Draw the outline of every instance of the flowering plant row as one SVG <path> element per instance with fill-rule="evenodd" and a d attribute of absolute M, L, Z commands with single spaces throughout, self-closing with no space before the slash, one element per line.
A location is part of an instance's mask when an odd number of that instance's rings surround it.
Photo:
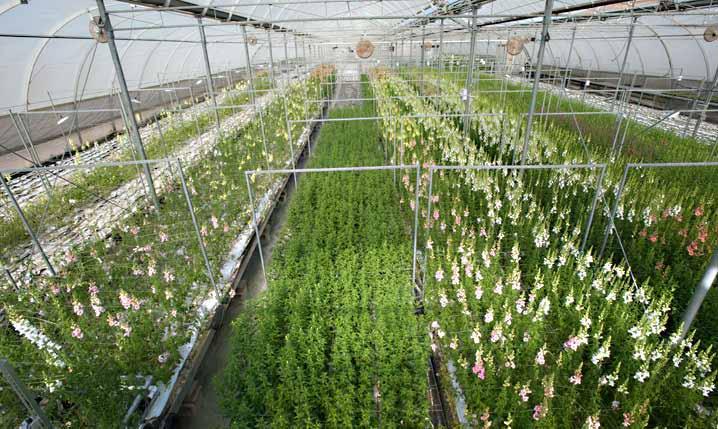
<path fill-rule="evenodd" d="M 56 184 L 51 198 L 44 196 L 23 208 L 25 216 L 35 228 L 46 228 L 50 225 L 61 225 L 66 216 L 70 214 L 73 208 L 81 207 L 95 200 L 107 197 L 111 191 L 138 175 L 138 168 L 117 168 L 113 169 L 89 169 L 71 177 L 72 185 L 66 186 L 66 182 L 52 179 Z M 200 112 L 196 112 L 187 120 L 182 120 L 185 115 L 170 112 L 160 115 L 160 119 L 167 118 L 166 128 L 162 130 L 162 136 L 156 135 L 144 140 L 147 159 L 161 159 L 168 156 L 192 139 L 216 125 L 213 109 Z M 18 216 L 0 219 L 0 246 L 10 248 L 30 239 Z M 236 113 L 233 109 L 221 107 L 226 106 L 246 105 L 250 99 L 250 95 L 246 90 L 246 83 L 240 83 L 231 91 L 224 91 L 224 98 L 217 113 L 222 120 Z M 110 157 L 112 161 L 126 161 L 137 159 L 134 150 L 128 140 L 127 134 L 122 134 L 118 136 L 120 149 Z M 264 78 L 255 81 L 255 91 L 269 90 L 269 80 Z M 3 255 L 4 262 L 9 264 L 8 255 Z M 152 123 L 146 127 L 155 127 Z M 7 198 L 3 192 L 3 201 Z"/>
<path fill-rule="evenodd" d="M 160 211 L 139 209 L 108 238 L 67 251 L 59 276 L 41 278 L 26 288 L 2 291 L 3 307 L 11 324 L 0 332 L 0 354 L 19 364 L 18 371 L 23 379 L 32 381 L 31 388 L 41 396 L 52 419 L 74 427 L 112 427 L 117 425 L 147 376 L 153 376 L 153 384 L 167 382 L 191 336 L 201 327 L 205 316 L 223 296 L 216 296 L 211 287 L 183 192 L 178 180 L 173 180 L 161 192 Z M 186 169 L 187 184 L 215 278 L 219 283 L 222 276 L 219 270 L 237 236 L 246 229 L 250 221 L 249 203 L 243 171 L 247 169 L 284 168 L 290 164 L 287 121 L 305 119 L 305 94 L 312 99 L 328 95 L 329 86 L 321 89 L 317 81 L 330 82 L 334 75 L 323 74 L 312 77 L 308 84 L 294 83 L 287 88 L 283 98 L 279 97 L 263 110 L 263 125 L 257 116 L 244 127 L 225 135 L 206 158 Z M 254 189 L 263 196 L 272 183 L 258 181 Z M 292 136 L 300 136 L 304 124 L 293 123 Z M 317 115 L 320 106 L 314 105 L 308 114 Z M 220 295 L 227 291 L 227 284 L 219 284 Z M 8 389 L 0 392 L 10 404 Z M 12 419 L 15 413 L 8 413 L 4 418 Z M 267 138 L 265 152 L 262 134 Z"/>
<path fill-rule="evenodd" d="M 501 169 L 494 171 L 434 171 L 431 199 L 418 208 L 424 221 L 425 303 L 433 349 L 452 369 L 443 374 L 456 380 L 460 387 L 454 400 L 466 402 L 465 420 L 478 427 L 619 427 L 672 426 L 711 427 L 713 418 L 702 413 L 702 400 L 714 390 L 713 348 L 704 348 L 690 337 L 682 342 L 667 325 L 671 309 L 671 290 L 635 283 L 624 265 L 596 259 L 591 251 L 579 252 L 586 208 L 571 201 L 589 199 L 596 174 L 549 171 L 538 174 Z M 429 166 L 435 163 L 491 163 L 481 140 L 464 139 L 456 125 L 442 117 L 440 126 L 429 120 L 406 117 L 417 114 L 437 113 L 436 107 L 414 95 L 413 89 L 392 75 L 377 73 L 373 82 L 381 114 L 399 118 L 397 141 L 408 158 Z M 428 176 L 423 177 L 419 194 L 428 197 Z M 385 121 L 384 138 L 393 139 L 394 127 Z M 403 183 L 408 196 L 416 191 L 407 179 Z"/>
<path fill-rule="evenodd" d="M 639 281 L 650 280 L 655 287 L 675 292 L 669 326 L 676 326 L 718 242 L 718 201 L 714 198 L 711 184 L 718 183 L 718 167 L 695 167 L 688 168 L 631 169 L 617 207 L 615 223 L 632 272 Z M 615 202 L 624 166 L 628 162 L 680 161 L 705 160 L 709 148 L 692 140 L 673 136 L 664 144 L 658 144 L 637 131 L 643 129 L 626 118 L 628 130 L 638 130 L 627 134 L 625 144 L 634 149 L 619 156 L 611 156 L 610 147 L 616 124 L 606 125 L 606 115 L 580 116 L 583 135 L 553 116 L 539 117 L 534 125 L 529 153 L 529 163 L 548 164 L 605 162 L 610 165 L 601 188 L 603 203 L 599 205 L 588 245 L 598 250 L 602 244 L 611 208 Z M 510 92 L 495 92 L 500 86 L 492 75 L 483 77 L 472 91 L 474 111 L 496 115 L 476 117 L 472 122 L 472 141 L 488 154 L 487 162 L 512 163 L 515 153 L 520 153 L 524 141 L 520 134 L 523 130 L 522 115 L 528 110 L 528 99 L 526 93 Z M 461 75 L 443 76 L 433 70 L 423 70 L 426 76 L 425 91 L 442 94 L 440 98 L 430 98 L 434 107 L 443 113 L 463 113 L 464 106 L 459 97 Z M 695 325 L 698 337 L 711 344 L 718 344 L 718 294 L 711 293 L 704 303 Z M 572 207 L 591 207 L 592 199 L 571 199 Z M 574 102 L 563 111 L 592 111 L 589 107 Z M 622 249 L 617 245 L 611 249 L 618 261 L 623 259 Z M 610 138 L 601 133 L 586 134 L 594 130 L 609 128 Z M 643 146 L 656 147 L 660 150 L 652 154 Z M 654 135 L 655 139 L 670 134 L 662 131 Z M 522 87 L 511 84 L 507 89 L 516 91 Z"/>
<path fill-rule="evenodd" d="M 248 307 L 235 323 L 231 359 L 226 370 L 217 381 L 224 410 L 236 427 L 363 427 L 394 426 L 426 427 L 428 416 L 427 354 L 428 344 L 421 319 L 414 315 L 415 306 L 410 277 L 411 263 L 408 230 L 398 204 L 397 189 L 392 185 L 392 172 L 334 173 L 305 174 L 290 205 L 287 223 L 270 265 L 268 290 Z M 312 167 L 384 164 L 382 149 L 377 145 L 378 127 L 360 122 L 328 122 L 323 127 L 311 163 Z M 371 105 L 367 103 L 360 107 L 337 108 L 330 113 L 331 118 L 373 117 Z"/>

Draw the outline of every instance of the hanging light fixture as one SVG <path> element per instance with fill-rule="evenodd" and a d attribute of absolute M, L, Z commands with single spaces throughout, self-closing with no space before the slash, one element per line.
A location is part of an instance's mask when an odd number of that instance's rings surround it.
<path fill-rule="evenodd" d="M 69 118 L 68 116 L 64 116 L 57 121 L 57 125 L 60 125 L 68 120 Z"/>

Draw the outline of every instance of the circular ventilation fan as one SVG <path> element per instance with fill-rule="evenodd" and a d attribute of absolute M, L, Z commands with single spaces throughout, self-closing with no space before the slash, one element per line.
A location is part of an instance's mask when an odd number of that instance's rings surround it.
<path fill-rule="evenodd" d="M 91 36 L 99 43 L 106 43 L 109 41 L 107 32 L 103 25 L 101 17 L 97 16 L 93 16 L 89 23 L 89 31 Z"/>
<path fill-rule="evenodd" d="M 425 50 L 429 50 L 433 48 L 433 42 L 431 41 L 426 41 L 423 43 L 423 47 Z"/>
<path fill-rule="evenodd" d="M 257 38 L 254 36 L 249 36 L 247 40 L 248 44 L 252 46 L 256 45 L 257 43 Z"/>
<path fill-rule="evenodd" d="M 509 54 L 514 56 L 519 55 L 523 51 L 524 45 L 527 40 L 526 38 L 518 37 L 513 37 L 508 40 L 506 45 L 506 49 Z"/>
<path fill-rule="evenodd" d="M 374 51 L 374 46 L 369 40 L 363 39 L 357 43 L 356 49 L 356 53 L 359 58 L 365 59 L 371 57 Z"/>
<path fill-rule="evenodd" d="M 707 42 L 712 42 L 718 39 L 718 25 L 714 25 L 707 27 L 704 33 L 704 40 Z"/>

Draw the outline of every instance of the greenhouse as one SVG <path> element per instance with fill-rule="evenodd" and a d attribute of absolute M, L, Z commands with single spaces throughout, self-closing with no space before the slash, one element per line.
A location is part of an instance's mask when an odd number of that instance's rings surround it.
<path fill-rule="evenodd" d="M 718 1 L 699 0 L 0 0 L 0 428 L 589 428 L 717 428 L 718 266 Z"/>

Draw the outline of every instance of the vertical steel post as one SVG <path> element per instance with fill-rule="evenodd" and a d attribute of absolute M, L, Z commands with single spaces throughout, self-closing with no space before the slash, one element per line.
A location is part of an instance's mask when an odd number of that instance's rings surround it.
<path fill-rule="evenodd" d="M 718 276 L 718 248 L 715 248 L 712 257 L 703 275 L 696 288 L 693 296 L 685 312 L 682 317 L 682 322 L 683 322 L 680 334 L 680 340 L 684 339 L 690 328 L 704 299 Z"/>
<path fill-rule="evenodd" d="M 267 36 L 269 55 L 270 82 L 270 86 L 273 88 L 276 88 L 275 79 L 273 52 L 271 36 L 271 30 L 267 29 Z"/>
<path fill-rule="evenodd" d="M 262 137 L 265 161 L 267 169 L 270 169 L 269 160 L 269 154 L 267 146 L 267 140 L 264 126 L 263 113 L 261 107 L 257 105 L 256 100 L 253 77 L 253 71 L 252 67 L 247 34 L 246 29 L 246 25 L 241 26 L 243 37 L 245 54 L 246 64 L 248 72 L 248 87 L 250 94 L 251 103 L 259 117 L 260 123 L 260 129 Z"/>
<path fill-rule="evenodd" d="M 34 231 L 25 216 L 19 204 L 11 190 L 3 174 L 0 172 L 0 182 L 2 182 L 3 187 L 15 209 L 23 225 L 30 236 L 31 240 L 40 254 L 52 276 L 56 276 L 57 274 L 48 257 L 44 251 Z"/>
<path fill-rule="evenodd" d="M 419 163 L 415 164 L 416 172 L 415 194 L 414 217 L 413 244 L 412 276 L 412 283 L 415 288 L 416 285 L 417 244 L 418 240 L 418 216 L 420 208 L 419 206 L 420 184 L 420 172 L 421 168 Z"/>
<path fill-rule="evenodd" d="M 254 200 L 251 183 L 250 184 L 249 174 L 245 171 L 245 177 L 248 193 L 252 215 L 252 221 L 257 241 L 257 247 L 259 254 L 263 275 L 265 280 L 265 284 L 267 284 L 266 272 L 262 246 L 261 241 L 261 237 L 259 229 L 259 224 L 255 207 Z"/>
<path fill-rule="evenodd" d="M 420 96 L 424 96 L 424 68 L 426 67 L 425 60 L 425 50 L 426 52 L 425 43 L 425 36 L 426 34 L 425 25 L 422 25 L 422 36 L 420 50 L 420 83 L 419 87 L 420 91 Z"/>
<path fill-rule="evenodd" d="M 35 167 L 39 167 L 42 165 L 40 161 L 39 156 L 33 145 L 28 132 L 23 123 L 21 118 L 16 117 L 16 113 L 9 109 L 9 114 L 11 121 L 16 129 L 21 142 L 28 153 L 32 162 Z M 39 175 L 44 188 L 49 197 L 52 197 L 51 187 L 49 182 L 43 172 L 38 172 Z"/>
<path fill-rule="evenodd" d="M 14 369 L 10 364 L 7 359 L 0 359 L 0 371 L 7 382 L 16 394 L 26 408 L 28 412 L 37 417 L 42 425 L 46 429 L 52 429 L 53 426 L 49 419 L 20 379 Z"/>
<path fill-rule="evenodd" d="M 106 32 L 108 37 L 108 45 L 116 73 L 116 78 L 120 88 L 120 99 L 126 112 L 129 135 L 135 146 L 140 160 L 146 161 L 146 155 L 142 140 L 135 115 L 120 58 L 115 41 L 114 31 L 108 14 L 105 9 L 104 0 L 96 0 L 102 25 Z M 143 170 L 147 183 L 148 192 L 157 210 L 159 210 L 160 205 L 155 189 L 150 167 L 148 163 L 143 163 Z"/>
<path fill-rule="evenodd" d="M 703 120 L 705 120 L 706 112 L 712 100 L 713 95 L 718 84 L 718 67 L 717 65 L 712 82 L 709 87 L 704 102 L 703 110 L 698 118 L 692 133 L 692 137 L 695 138 Z"/>
<path fill-rule="evenodd" d="M 572 56 L 574 46 L 575 42 L 575 38 L 577 30 L 577 25 L 575 22 L 572 32 L 571 40 L 567 56 L 565 72 L 561 82 L 561 89 L 565 88 L 567 84 L 568 78 L 570 71 L 570 63 Z"/>
<path fill-rule="evenodd" d="M 637 19 L 636 15 L 632 18 L 627 41 L 626 48 L 619 71 L 618 79 L 616 83 L 616 91 L 612 101 L 612 109 L 618 97 L 623 76 L 633 38 L 635 26 Z"/>
<path fill-rule="evenodd" d="M 287 31 L 283 32 L 284 55 L 285 63 L 285 67 L 288 71 L 290 69 L 289 66 L 288 46 L 287 37 Z M 287 78 L 286 85 L 288 85 L 289 84 L 290 76 L 288 72 L 287 74 Z"/>
<path fill-rule="evenodd" d="M 217 126 L 218 135 L 221 139 L 222 134 L 221 127 L 221 123 L 219 115 L 218 107 L 215 95 L 214 84 L 212 77 L 211 67 L 208 53 L 205 29 L 201 17 L 197 17 L 203 54 L 208 93 L 212 100 L 214 110 L 214 114 Z"/>
<path fill-rule="evenodd" d="M 597 204 L 599 199 L 601 198 L 601 190 L 606 171 L 606 166 L 604 165 L 598 178 L 596 184 L 596 189 L 592 203 L 590 212 L 580 249 L 581 252 L 584 252 L 586 247 L 593 221 Z"/>
<path fill-rule="evenodd" d="M 440 95 L 440 85 L 442 76 L 442 73 L 444 66 L 442 58 L 443 50 L 444 25 L 444 19 L 442 18 L 440 22 L 439 45 L 437 55 L 438 63 L 438 68 L 437 89 L 439 92 L 437 95 Z"/>
<path fill-rule="evenodd" d="M 549 37 L 548 31 L 550 26 L 553 4 L 553 0 L 546 0 L 543 20 L 542 31 L 537 60 L 529 110 L 527 120 L 526 132 L 524 136 L 524 143 L 520 163 L 525 166 L 528 155 L 530 139 L 531 135 L 533 118 L 535 110 L 538 86 L 540 79 L 543 59 L 545 51 L 546 43 Z"/>
<path fill-rule="evenodd" d="M 215 292 L 218 301 L 220 301 L 221 297 L 219 289 L 215 281 L 210 262 L 207 254 L 206 249 L 196 217 L 192 201 L 186 182 L 182 166 L 181 161 L 178 157 L 176 160 L 177 164 L 178 172 L 182 188 L 191 218 L 198 240 L 200 249 L 211 285 Z"/>
<path fill-rule="evenodd" d="M 609 235 L 611 234 L 614 227 L 614 219 L 618 210 L 618 206 L 620 202 L 621 197 L 624 190 L 630 166 L 627 165 L 624 169 L 624 171 L 616 194 L 616 198 L 612 207 L 609 217 L 608 222 L 599 254 L 598 259 L 600 259 L 603 257 L 608 241 Z"/>
<path fill-rule="evenodd" d="M 296 161 L 293 147 L 294 143 L 292 135 L 290 119 L 289 119 L 287 94 L 289 93 L 290 88 L 289 81 L 285 85 L 284 90 L 285 96 L 282 97 L 283 104 L 285 116 L 286 125 L 287 129 L 287 136 L 291 159 L 291 164 L 294 170 L 296 168 Z M 284 32 L 283 42 L 284 44 L 284 60 L 287 65 L 289 61 L 288 52 L 288 45 L 287 41 L 286 32 Z M 297 187 L 297 176 L 295 171 L 293 177 L 295 188 Z"/>
<path fill-rule="evenodd" d="M 476 33 L 477 12 L 478 8 L 474 7 L 472 9 L 471 32 L 471 38 L 470 51 L 469 66 L 467 73 L 465 88 L 466 89 L 465 110 L 463 133 L 465 137 L 469 135 L 469 131 L 471 124 L 471 115 L 472 107 L 471 100 L 472 96 L 471 91 L 473 83 L 473 73 L 475 57 Z"/>

